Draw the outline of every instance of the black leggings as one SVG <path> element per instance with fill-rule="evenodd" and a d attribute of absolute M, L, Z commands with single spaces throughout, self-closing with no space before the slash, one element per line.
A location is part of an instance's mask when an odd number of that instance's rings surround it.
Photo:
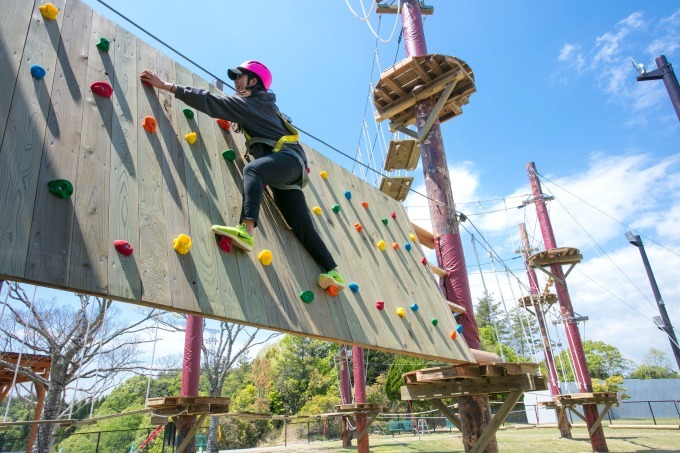
<path fill-rule="evenodd" d="M 301 179 L 302 168 L 297 158 L 286 153 L 280 152 L 261 157 L 250 162 L 244 167 L 243 178 L 243 202 L 241 214 L 241 220 L 246 219 L 252 220 L 257 227 L 261 202 L 263 195 L 263 183 L 271 187 L 276 205 L 306 250 L 326 273 L 336 267 L 336 263 L 315 227 L 305 200 L 303 191 L 299 189 L 279 189 L 270 186 L 292 184 Z"/>

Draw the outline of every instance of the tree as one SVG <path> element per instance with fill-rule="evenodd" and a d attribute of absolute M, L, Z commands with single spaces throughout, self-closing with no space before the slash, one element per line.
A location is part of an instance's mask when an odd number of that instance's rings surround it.
<path fill-rule="evenodd" d="M 624 376 L 632 366 L 632 361 L 626 359 L 616 347 L 601 341 L 588 340 L 583 343 L 583 347 L 589 372 L 592 379 L 606 379 L 614 375 Z M 569 349 L 563 349 L 558 356 L 555 362 L 559 374 L 565 377 L 565 380 L 574 380 L 574 376 L 571 365 L 572 361 Z M 566 369 L 561 368 L 563 363 Z"/>
<path fill-rule="evenodd" d="M 51 368 L 48 380 L 32 372 L 30 367 L 19 367 L 18 372 L 46 388 L 41 420 L 53 420 L 79 409 L 73 405 L 67 406 L 63 398 L 67 390 L 74 394 L 89 396 L 78 400 L 83 406 L 108 391 L 119 382 L 119 378 L 130 372 L 138 372 L 143 369 L 137 349 L 140 344 L 152 341 L 143 339 L 138 335 L 159 313 L 156 309 L 128 324 L 118 320 L 119 313 L 110 300 L 79 294 L 77 306 L 50 300 L 31 300 L 19 283 L 5 282 L 10 296 L 4 306 L 7 312 L 0 322 L 0 330 L 7 340 L 4 350 L 30 351 L 34 354 L 49 356 L 51 360 Z M 54 424 L 40 424 L 32 452 L 37 453 L 50 452 L 53 441 L 52 431 Z M 14 369 L 15 365 L 0 361 L 2 366 Z"/>
<path fill-rule="evenodd" d="M 642 364 L 640 365 L 632 371 L 630 377 L 636 379 L 653 379 L 676 378 L 680 377 L 680 375 L 674 370 L 670 361 L 664 352 L 655 348 L 651 348 L 645 355 L 643 358 Z"/>

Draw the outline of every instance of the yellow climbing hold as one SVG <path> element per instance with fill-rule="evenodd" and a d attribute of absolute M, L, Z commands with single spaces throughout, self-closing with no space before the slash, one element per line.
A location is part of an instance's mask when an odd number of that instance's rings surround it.
<path fill-rule="evenodd" d="M 318 206 L 314 206 L 312 209 L 315 214 L 317 215 L 321 215 L 322 213 L 322 209 Z"/>
<path fill-rule="evenodd" d="M 197 134 L 196 132 L 192 132 L 190 133 L 185 135 L 185 137 L 186 141 L 190 144 L 194 144 L 196 142 L 197 138 Z"/>
<path fill-rule="evenodd" d="M 415 235 L 411 233 L 409 236 L 410 240 L 415 243 L 417 240 L 416 236 Z"/>
<path fill-rule="evenodd" d="M 404 318 L 406 313 L 404 308 L 403 307 L 399 307 L 398 309 L 397 307 L 396 313 L 399 317 Z"/>
<path fill-rule="evenodd" d="M 382 240 L 377 243 L 377 247 L 381 250 L 385 250 L 386 246 L 386 244 L 384 240 Z"/>
<path fill-rule="evenodd" d="M 173 246 L 176 252 L 182 255 L 184 255 L 188 253 L 190 249 L 192 242 L 191 238 L 185 234 L 181 234 L 173 240 Z"/>
<path fill-rule="evenodd" d="M 324 179 L 327 179 L 328 178 L 328 174 L 326 170 L 320 172 L 320 176 Z"/>
<path fill-rule="evenodd" d="M 262 265 L 267 266 L 271 264 L 273 259 L 273 255 L 271 251 L 269 250 L 263 250 L 258 254 L 258 258 Z"/>
<path fill-rule="evenodd" d="M 51 20 L 55 20 L 58 14 L 59 14 L 59 10 L 52 4 L 48 3 L 46 4 L 38 7 L 42 15 L 47 19 Z"/>

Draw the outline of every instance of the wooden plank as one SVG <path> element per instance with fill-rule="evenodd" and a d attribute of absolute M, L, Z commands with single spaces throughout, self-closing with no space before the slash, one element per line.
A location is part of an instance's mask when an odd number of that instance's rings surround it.
<path fill-rule="evenodd" d="M 418 382 L 434 381 L 458 378 L 468 379 L 471 378 L 482 378 L 479 366 L 454 366 L 452 367 L 443 367 L 439 368 L 416 371 L 416 378 Z"/>
<path fill-rule="evenodd" d="M 3 208 L 0 218 L 0 235 L 3 239 L 3 245 L 0 249 L 0 273 L 23 277 L 27 258 L 29 239 L 44 139 L 49 112 L 52 108 L 50 98 L 60 40 L 59 30 L 63 19 L 63 15 L 52 21 L 44 21 L 35 4 L 27 35 L 12 27 L 8 30 L 26 38 L 14 91 L 3 97 L 12 99 L 6 122 L 5 134 L 0 149 L 0 204 Z M 37 61 L 48 71 L 44 79 L 34 79 L 30 73 L 30 67 Z M 19 42 L 12 40 L 7 44 L 16 52 Z M 56 7 L 63 8 L 64 0 L 55 2 Z M 15 13 L 27 14 L 23 9 L 12 9 Z M 25 18 L 16 18 L 19 23 L 25 23 Z M 4 116 L 0 122 L 6 121 Z M 6 36 L 3 30 L 2 37 Z"/>
<path fill-rule="evenodd" d="M 545 389 L 545 382 L 543 379 L 529 375 L 519 376 L 491 377 L 484 379 L 466 379 L 416 385 L 406 385 L 401 387 L 401 400 L 424 400 L 429 399 L 454 397 L 464 395 L 476 395 L 481 394 L 504 393 L 520 390 L 524 391 Z"/>
<path fill-rule="evenodd" d="M 137 110 L 137 90 L 142 88 L 137 75 L 137 40 L 132 34 L 118 26 L 116 26 L 114 44 L 107 55 L 114 54 L 114 70 L 112 74 L 114 91 L 113 98 L 114 112 L 112 120 L 109 225 L 110 238 L 126 240 L 132 244 L 133 248 L 138 247 L 140 234 L 139 219 L 138 167 L 137 144 L 139 124 Z M 117 252 L 113 246 L 113 242 L 108 240 L 109 250 L 109 293 L 125 299 L 140 301 L 142 297 L 142 284 L 139 267 L 136 255 L 125 256 Z"/>
<path fill-rule="evenodd" d="M 111 100 L 96 95 L 90 90 L 86 90 L 82 126 L 82 134 L 77 176 L 74 186 L 78 188 L 78 194 L 75 200 L 75 205 L 69 278 L 69 287 L 108 294 L 109 211 L 109 177 L 112 127 L 113 105 Z M 99 15 L 93 15 L 92 26 L 90 36 L 88 66 L 86 81 L 88 85 L 96 81 L 104 81 L 113 84 L 113 56 L 99 51 L 95 46 L 101 36 L 115 36 L 115 24 Z"/>
<path fill-rule="evenodd" d="M 470 453 L 477 453 L 483 451 L 494 436 L 509 414 L 521 397 L 523 393 L 522 389 L 511 393 L 503 403 L 497 412 L 493 416 L 489 424 L 484 429 L 481 435 L 477 440 L 470 451 Z"/>
<path fill-rule="evenodd" d="M 166 241 L 169 235 L 166 230 L 164 201 L 165 185 L 162 172 L 163 151 L 161 140 L 161 132 L 157 130 L 155 134 L 149 134 L 142 127 L 137 127 L 137 162 L 138 174 L 143 176 L 137 178 L 139 205 L 139 246 L 134 255 L 138 265 L 142 282 L 142 296 L 144 301 L 157 304 L 163 307 L 172 306 L 168 255 L 170 244 Z M 161 116 L 161 106 L 155 90 L 140 83 L 137 87 L 137 116 L 138 124 L 147 116 L 155 117 L 157 121 Z M 135 74 L 140 74 L 144 69 L 157 70 L 156 51 L 143 41 L 136 39 L 137 66 Z"/>
<path fill-rule="evenodd" d="M 219 250 L 215 245 L 214 235 L 210 231 L 211 225 L 209 199 L 207 192 L 207 174 L 204 162 L 206 151 L 204 142 L 205 138 L 199 127 L 198 120 L 202 115 L 203 121 L 210 120 L 199 112 L 195 112 L 194 118 L 189 119 L 181 112 L 188 107 L 178 100 L 174 100 L 177 131 L 181 139 L 187 134 L 193 132 L 197 133 L 199 139 L 193 144 L 189 144 L 185 139 L 180 141 L 182 150 L 184 173 L 184 185 L 186 189 L 186 202 L 188 219 L 190 227 L 187 233 L 192 237 L 191 251 L 185 257 L 190 259 L 195 270 L 194 282 L 193 286 L 201 312 L 207 316 L 224 315 L 220 305 L 212 305 L 211 301 L 215 301 L 219 290 L 219 279 L 217 271 L 217 254 Z M 208 88 L 207 83 L 203 82 L 203 86 L 198 86 L 189 70 L 175 62 L 175 79 L 170 79 L 181 85 Z M 209 127 L 206 132 L 214 132 Z"/>
<path fill-rule="evenodd" d="M 84 105 L 84 93 L 87 88 L 86 79 L 92 10 L 78 0 L 72 0 L 65 6 L 62 34 L 62 45 L 59 50 L 51 98 L 52 108 L 49 115 L 41 163 L 25 274 L 26 278 L 64 287 L 68 285 L 69 266 L 74 209 L 73 200 L 77 197 L 78 188 L 74 186 L 74 193 L 70 199 L 65 200 L 51 194 L 46 189 L 49 181 L 62 179 L 75 183 L 80 152 L 81 134 L 65 132 L 68 125 L 81 125 Z M 53 235 L 56 230 L 62 233 L 57 241 Z"/>
<path fill-rule="evenodd" d="M 185 164 L 184 151 L 180 140 L 184 141 L 184 135 L 189 132 L 180 130 L 178 115 L 182 115 L 180 111 L 179 103 L 174 101 L 174 95 L 164 90 L 158 90 L 158 98 L 161 109 L 157 116 L 158 132 L 162 150 L 162 167 L 166 233 L 165 241 L 173 307 L 195 313 L 200 312 L 196 290 L 196 272 L 191 252 L 181 255 L 175 251 L 172 245 L 175 238 L 182 233 L 191 236 L 186 188 L 184 184 L 185 178 Z M 157 53 L 157 73 L 162 80 L 176 80 L 174 62 L 160 53 Z"/>
<path fill-rule="evenodd" d="M 6 124 L 6 119 L 9 113 L 18 74 L 21 64 L 32 12 L 35 5 L 35 1 L 1 1 L 0 6 L 0 60 L 2 64 L 0 68 L 0 92 L 6 94 L 0 97 L 0 145 L 3 140 Z"/>

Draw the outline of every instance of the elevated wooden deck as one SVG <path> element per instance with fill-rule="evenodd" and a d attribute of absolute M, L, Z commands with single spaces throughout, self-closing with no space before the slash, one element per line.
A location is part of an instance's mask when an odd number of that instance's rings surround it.
<path fill-rule="evenodd" d="M 390 130 L 395 131 L 415 123 L 415 106 L 417 102 L 440 94 L 437 116 L 440 122 L 444 122 L 462 113 L 461 107 L 469 102 L 469 98 L 476 90 L 473 73 L 467 63 L 455 57 L 436 54 L 424 55 L 426 56 L 409 57 L 399 62 L 382 73 L 381 77 L 374 90 L 374 103 L 376 110 L 375 116 L 377 121 L 390 120 Z"/>
<path fill-rule="evenodd" d="M 555 280 L 563 283 L 561 279 L 556 276 L 549 268 L 553 265 L 570 265 L 564 275 L 565 280 L 575 265 L 581 262 L 583 257 L 578 249 L 569 247 L 561 247 L 539 252 L 529 257 L 527 261 L 530 267 L 540 270 Z"/>
<path fill-rule="evenodd" d="M 409 193 L 409 190 L 414 179 L 413 177 L 392 177 L 388 178 L 382 178 L 380 186 L 380 191 L 399 202 L 404 201 Z"/>
<path fill-rule="evenodd" d="M 557 297 L 554 293 L 550 293 L 546 295 L 540 294 L 534 294 L 528 295 L 518 299 L 518 306 L 524 308 L 532 308 L 536 304 L 544 306 L 550 306 L 557 302 Z"/>

